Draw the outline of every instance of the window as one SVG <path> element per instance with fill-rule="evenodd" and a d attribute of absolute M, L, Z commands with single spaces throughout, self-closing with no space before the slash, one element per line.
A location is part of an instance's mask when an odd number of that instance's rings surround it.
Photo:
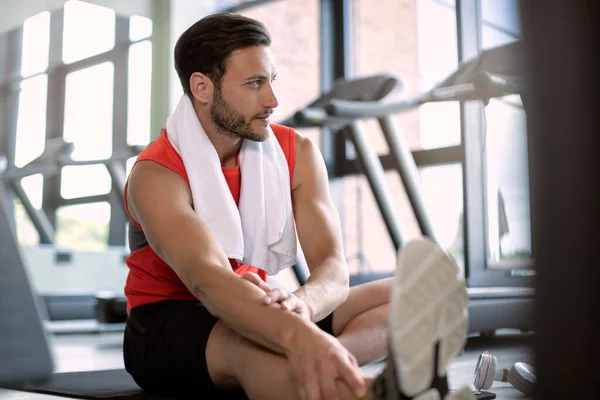
<path fill-rule="evenodd" d="M 519 17 L 518 2 L 517 0 L 480 0 L 481 16 L 484 24 L 490 25 L 498 29 L 516 36 L 520 35 L 521 30 Z"/>
<path fill-rule="evenodd" d="M 129 52 L 128 78 L 128 101 L 127 108 L 128 112 L 127 127 L 127 143 L 130 145 L 148 145 L 151 136 L 150 127 L 151 95 L 151 85 L 152 45 L 149 39 L 141 42 L 131 45 Z"/>
<path fill-rule="evenodd" d="M 417 10 L 419 81 L 419 90 L 423 92 L 429 90 L 435 86 L 458 68 L 456 13 L 454 5 L 433 0 L 417 0 Z M 460 111 L 458 102 L 427 103 L 419 108 L 419 147 L 425 149 L 458 145 L 461 141 Z"/>
<path fill-rule="evenodd" d="M 21 67 L 21 76 L 26 77 L 45 71 L 48 66 L 49 40 L 49 34 L 50 12 L 43 12 L 24 21 L 23 32 L 23 49 Z"/>
<path fill-rule="evenodd" d="M 454 1 L 428 0 L 417 0 L 413 2 L 388 2 L 384 4 L 367 0 L 354 0 L 354 53 L 353 74 L 360 77 L 379 74 L 392 73 L 403 83 L 402 91 L 390 95 L 399 98 L 411 98 L 432 88 L 457 69 L 458 63 L 456 13 Z M 375 270 L 394 270 L 396 253 L 365 176 L 346 178 L 345 236 L 347 249 L 353 260 L 350 268 L 358 270 L 362 269 L 360 259 L 352 255 L 362 253 L 370 266 Z M 442 245 L 449 249 L 455 247 L 456 259 L 462 259 L 462 247 L 456 245 L 455 240 L 459 227 L 458 223 L 462 208 L 462 167 L 458 164 L 447 166 L 423 167 L 420 175 L 422 193 L 430 219 Z M 439 103 L 426 105 L 391 117 L 397 132 L 402 135 L 411 150 L 427 150 L 460 145 L 461 141 L 460 110 L 457 103 Z M 421 235 L 414 213 L 397 172 L 387 171 L 386 176 L 404 242 Z M 377 121 L 361 121 L 361 125 L 375 151 L 380 155 L 387 154 L 389 150 Z"/>
<path fill-rule="evenodd" d="M 152 35 L 153 27 L 152 20 L 144 17 L 134 15 L 130 19 L 130 28 L 129 37 L 130 41 L 134 42 L 140 40 L 148 38 Z"/>
<path fill-rule="evenodd" d="M 104 159 L 109 158 L 112 152 L 113 80 L 114 68 L 112 62 L 107 62 L 70 73 L 66 76 L 64 133 L 64 140 L 73 143 L 75 147 L 72 156 L 74 160 L 83 160 Z"/>
<path fill-rule="evenodd" d="M 258 20 L 265 24 L 272 38 L 271 48 L 274 56 L 278 74 L 274 84 L 274 89 L 279 105 L 274 112 L 272 121 L 281 121 L 291 116 L 298 110 L 315 100 L 320 94 L 319 55 L 319 0 L 287 0 L 268 3 L 243 10 L 241 14 Z M 277 276 L 278 283 L 290 288 L 296 287 L 297 281 L 290 268 Z M 319 129 L 301 129 L 301 133 L 308 136 L 317 144 L 319 143 Z M 234 5 L 232 1 L 220 6 Z"/>
<path fill-rule="evenodd" d="M 73 221 L 86 220 L 82 217 L 85 212 L 106 216 L 100 223 L 122 225 L 126 224 L 121 212 L 110 213 L 111 205 L 120 206 L 119 202 L 105 196 L 112 190 L 110 176 L 101 161 L 111 158 L 113 153 L 126 154 L 129 145 L 146 145 L 150 140 L 150 117 L 152 44 L 149 39 L 154 27 L 150 19 L 138 16 L 125 17 L 117 15 L 113 10 L 83 1 L 71 0 L 65 2 L 64 9 L 42 13 L 26 20 L 23 26 L 22 44 L 20 34 L 6 34 L 11 46 L 22 48 L 20 69 L 6 72 L 1 77 L 13 79 L 15 74 L 21 74 L 19 90 L 8 84 L 10 99 L 18 99 L 17 124 L 15 131 L 8 134 L 16 135 L 14 151 L 9 145 L 0 150 L 14 156 L 16 167 L 23 167 L 43 153 L 46 140 L 62 135 L 63 139 L 74 144 L 72 156 L 75 165 L 63 166 L 57 184 L 38 175 L 22 178 L 22 185 L 34 206 L 50 213 L 57 211 L 55 238 L 61 246 L 89 249 L 106 247 L 108 239 L 112 245 L 122 244 L 126 241 L 110 236 L 96 225 L 84 223 L 91 230 L 88 234 L 76 233 L 84 239 L 71 241 L 74 232 Z M 16 201 L 16 216 L 20 242 L 24 244 L 38 244 L 39 238 L 21 203 Z M 125 98 L 128 116 L 115 118 L 113 108 L 124 106 Z M 49 93 L 54 87 L 64 87 L 64 101 L 60 91 Z M 115 81 L 124 82 L 128 84 L 118 86 L 119 94 L 114 92 Z M 59 29 L 62 33 L 58 37 L 51 35 Z M 47 120 L 52 122 L 52 126 L 46 126 Z M 94 239 L 102 242 L 93 244 Z M 114 101 L 117 94 L 119 102 Z"/>
<path fill-rule="evenodd" d="M 485 111 L 485 151 L 487 228 L 489 265 L 493 267 L 503 265 L 498 261 L 531 256 L 530 214 L 529 209 L 529 182 L 526 117 L 520 97 L 515 95 L 491 100 Z M 480 0 L 482 23 L 482 45 L 484 49 L 492 48 L 516 41 L 520 35 L 519 15 L 516 1 L 492 0 Z"/>
<path fill-rule="evenodd" d="M 278 75 L 274 83 L 274 88 L 279 104 L 273 115 L 273 121 L 282 120 L 288 117 L 304 106 L 311 102 L 320 95 L 319 80 L 319 28 L 318 24 L 319 4 L 318 0 L 289 0 L 269 3 L 244 10 L 240 13 L 246 16 L 256 19 L 264 23 L 272 38 L 271 48 L 276 62 Z"/>
<path fill-rule="evenodd" d="M 480 0 L 480 4 L 482 23 L 481 35 L 483 49 L 488 49 L 519 40 L 520 35 L 520 25 L 518 7 L 516 0 Z"/>
<path fill-rule="evenodd" d="M 70 0 L 65 3 L 64 10 L 63 58 L 63 61 L 68 64 L 111 50 L 115 44 L 115 12 L 108 8 L 99 6 L 82 1 Z"/>
<path fill-rule="evenodd" d="M 17 128 L 15 152 L 15 166 L 22 167 L 30 162 L 37 157 L 42 154 L 45 146 L 47 91 L 48 79 L 46 74 L 42 74 L 22 81 L 20 86 L 21 90 L 19 98 L 19 111 L 17 119 Z"/>
<path fill-rule="evenodd" d="M 20 85 L 19 104 L 18 109 L 15 152 L 15 166 L 21 168 L 43 153 L 45 147 L 47 75 L 42 74 L 23 80 Z M 15 218 L 17 229 L 17 235 L 19 242 L 23 245 L 32 246 L 39 243 L 39 235 L 20 201 L 15 200 Z M 43 188 L 43 178 L 41 174 L 36 174 L 21 179 L 21 185 L 34 207 L 41 209 Z M 30 67 L 24 64 L 29 72 L 35 71 L 32 63 Z M 25 48 L 27 40 L 24 44 Z"/>
<path fill-rule="evenodd" d="M 14 199 L 14 216 L 16 227 L 17 238 L 21 246 L 29 246 L 29 247 L 38 245 L 40 241 L 39 234 L 32 222 L 29 218 L 23 205 L 19 199 Z"/>
<path fill-rule="evenodd" d="M 418 0 L 410 4 L 398 2 L 374 5 L 370 0 L 355 0 L 355 52 L 354 75 L 358 76 L 391 73 L 398 77 L 403 84 L 402 91 L 397 95 L 410 98 L 431 88 L 455 70 L 458 66 L 456 16 L 455 8 L 452 2 L 442 2 L 434 0 Z M 394 117 L 395 122 L 407 140 L 411 149 L 434 148 L 460 144 L 460 117 L 458 105 L 453 103 L 429 104 Z M 387 150 L 380 134 L 370 127 L 369 134 L 377 150 Z"/>
<path fill-rule="evenodd" d="M 22 246 L 33 246 L 39 244 L 39 235 L 32 222 L 29 218 L 23 205 L 19 199 L 15 198 L 14 202 L 15 206 L 14 211 L 17 230 L 17 235 L 19 242 Z M 33 206 L 38 209 L 41 209 L 42 203 L 43 179 L 42 174 L 35 174 L 21 179 L 21 185 L 26 193 Z"/>
<path fill-rule="evenodd" d="M 422 190 L 425 205 L 431 219 L 437 240 L 455 260 L 464 271 L 463 218 L 463 193 L 462 164 L 457 164 L 444 165 L 427 167 L 420 170 Z"/>
<path fill-rule="evenodd" d="M 525 112 L 518 101 L 513 101 L 494 99 L 486 108 L 487 128 L 486 132 L 487 212 L 489 256 L 490 261 L 497 261 L 503 258 L 512 258 L 520 256 L 531 256 L 531 248 L 529 198 L 528 159 Z"/>
<path fill-rule="evenodd" d="M 102 203 L 92 203 L 61 207 L 57 209 L 56 220 L 56 245 L 61 247 L 74 248 L 81 250 L 94 251 L 107 250 L 110 216 L 110 205 L 104 202 Z"/>
<path fill-rule="evenodd" d="M 111 178 L 105 166 L 101 164 L 78 166 L 66 166 L 62 168 L 62 172 L 61 197 L 65 199 L 72 199 L 82 197 L 105 194 L 109 193 L 111 189 Z"/>

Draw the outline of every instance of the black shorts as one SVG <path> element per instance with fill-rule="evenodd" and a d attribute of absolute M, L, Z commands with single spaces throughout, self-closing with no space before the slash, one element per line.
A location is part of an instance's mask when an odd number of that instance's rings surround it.
<path fill-rule="evenodd" d="M 225 391 L 216 387 L 209 376 L 205 353 L 210 332 L 218 320 L 199 301 L 164 301 L 133 308 L 127 320 L 123 347 L 125 368 L 141 388 L 150 393 L 168 398 L 237 399 L 247 399 L 243 390 Z M 316 324 L 324 331 L 333 335 L 332 326 L 332 314 Z"/>

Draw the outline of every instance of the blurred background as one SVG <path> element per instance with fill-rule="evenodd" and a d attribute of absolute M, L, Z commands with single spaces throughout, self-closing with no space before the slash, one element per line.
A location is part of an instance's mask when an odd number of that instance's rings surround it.
<path fill-rule="evenodd" d="M 593 184 L 599 182 L 597 163 L 597 104 L 596 34 L 597 2 L 566 2 L 501 0 L 36 0 L 0 0 L 0 194 L 9 222 L 0 226 L 0 245 L 16 238 L 20 251 L 8 255 L 23 260 L 56 360 L 57 372 L 122 368 L 121 341 L 126 316 L 123 289 L 128 271 L 128 223 L 123 204 L 123 186 L 137 156 L 158 134 L 183 93 L 173 66 L 173 48 L 181 32 L 213 11 L 233 11 L 262 21 L 269 30 L 278 71 L 275 87 L 279 102 L 272 121 L 287 123 L 319 145 L 328 169 L 331 193 L 341 218 L 345 250 L 353 284 L 393 275 L 397 251 L 410 239 L 429 235 L 457 261 L 469 287 L 469 348 L 451 368 L 451 386 L 470 382 L 478 353 L 494 345 L 505 366 L 529 358 L 530 339 L 540 337 L 536 355 L 545 371 L 544 398 L 590 388 L 581 374 L 592 376 L 594 357 L 599 326 L 593 295 L 597 297 L 597 203 Z M 306 279 L 307 269 L 300 253 L 298 265 L 270 279 L 272 284 L 294 289 Z M 499 384 L 497 399 L 523 397 L 507 384 Z M 531 92 L 523 91 L 524 71 L 530 72 Z M 0 326 L 11 318 L 0 309 Z M 521 42 L 529 40 L 528 52 L 522 53 Z"/>
<path fill-rule="evenodd" d="M 156 138 L 182 92 L 172 64 L 172 49 L 180 33 L 210 11 L 229 9 L 263 21 L 274 39 L 272 45 L 279 71 L 276 88 L 280 104 L 273 121 L 281 121 L 313 101 L 338 78 L 351 79 L 390 73 L 402 83 L 391 97 L 410 98 L 435 86 L 458 68 L 459 63 L 489 49 L 520 39 L 519 11 L 515 0 L 350 0 L 342 2 L 320 0 L 232 1 L 137 0 L 133 1 L 32 1 L 4 2 L 0 22 L 2 65 L 0 80 L 2 108 L 0 152 L 7 157 L 9 168 L 24 168 L 45 152 L 46 143 L 57 137 L 74 144 L 70 159 L 50 176 L 31 167 L 22 178 L 12 180 L 11 185 L 20 187 L 11 204 L 18 236 L 37 288 L 42 292 L 121 290 L 127 271 L 120 255 L 126 254 L 127 226 L 118 179 L 109 166 L 121 166 L 127 175 L 135 159 L 135 152 Z M 485 110 L 485 125 L 480 115 L 463 113 L 459 101 L 426 104 L 392 117 L 397 134 L 402 135 L 415 159 L 422 198 L 437 239 L 481 285 L 497 285 L 495 270 L 513 266 L 526 267 L 511 275 L 531 275 L 531 251 L 525 114 L 519 95 L 491 99 Z M 395 248 L 364 174 L 330 170 L 333 194 L 342 219 L 346 252 L 351 272 L 394 270 Z M 388 168 L 384 173 L 404 241 L 422 235 L 397 171 Z M 383 157 L 389 150 L 375 119 L 358 121 L 373 151 Z M 32 212 L 44 213 L 53 236 L 40 235 L 40 221 L 31 221 Z M 325 147 L 329 139 L 317 128 L 298 129 Z M 336 41 L 335 51 L 325 47 L 332 39 Z M 470 163 L 466 154 L 476 155 Z M 352 152 L 351 142 L 344 151 Z"/>
<path fill-rule="evenodd" d="M 494 72 L 500 59 L 515 76 L 519 56 L 509 52 L 489 64 L 482 61 L 489 51 L 509 49 L 522 39 L 517 0 L 299 0 L 243 1 L 219 0 L 41 1 L 2 1 L 0 20 L 0 152 L 7 162 L 1 176 L 9 215 L 33 289 L 39 297 L 45 325 L 52 333 L 122 332 L 125 313 L 123 289 L 128 270 L 125 261 L 128 254 L 128 222 L 123 205 L 123 187 L 138 153 L 157 137 L 183 92 L 173 66 L 173 48 L 180 34 L 203 16 L 216 11 L 233 11 L 262 21 L 271 33 L 278 72 L 275 88 L 280 104 L 272 120 L 289 124 L 318 143 L 328 168 L 331 192 L 342 220 L 345 249 L 353 284 L 393 275 L 397 250 L 407 241 L 425 235 L 436 239 L 458 263 L 468 282 L 471 314 L 470 333 L 492 335 L 499 329 L 531 330 L 534 267 L 531 241 L 528 158 L 525 112 L 519 91 L 504 90 L 491 96 L 482 91 L 467 99 L 459 95 L 466 86 L 473 88 L 474 76 Z M 333 124 L 324 99 L 335 98 L 379 104 L 412 104 L 380 115 L 354 116 Z M 272 284 L 293 290 L 306 279 L 307 269 L 300 253 L 298 265 L 270 279 Z M 300 113 L 320 107 L 322 120 L 307 123 Z M 437 98 L 411 103 L 414 99 L 438 89 Z M 477 73 L 461 78 L 470 61 Z"/>

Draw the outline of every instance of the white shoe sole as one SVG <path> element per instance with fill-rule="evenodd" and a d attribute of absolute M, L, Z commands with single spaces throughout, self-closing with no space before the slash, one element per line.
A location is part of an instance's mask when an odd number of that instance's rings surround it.
<path fill-rule="evenodd" d="M 390 333 L 390 342 L 399 390 L 405 395 L 421 400 L 440 400 L 440 395 L 437 390 L 429 388 L 435 375 L 442 377 L 447 376 L 447 369 L 450 361 L 465 345 L 468 321 L 466 285 L 458 267 L 439 246 L 427 239 L 419 239 L 404 246 L 399 254 L 396 276 L 392 288 L 389 325 Z M 461 390 L 456 392 L 449 392 L 445 399 L 463 399 L 474 398 L 470 391 Z M 438 346 L 438 363 L 435 371 L 435 358 L 436 346 Z"/>

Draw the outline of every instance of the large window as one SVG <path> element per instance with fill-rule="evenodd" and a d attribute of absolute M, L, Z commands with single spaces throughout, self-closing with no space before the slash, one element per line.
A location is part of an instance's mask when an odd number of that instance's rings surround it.
<path fill-rule="evenodd" d="M 95 5 L 81 1 L 66 1 L 64 9 L 63 48 L 62 58 L 64 62 L 68 64 L 111 50 L 115 44 L 115 25 L 116 17 L 115 12 L 111 9 Z"/>
<path fill-rule="evenodd" d="M 489 265 L 501 267 L 504 261 L 531 256 L 531 247 L 529 201 L 528 159 L 525 112 L 519 96 L 507 96 L 499 99 L 493 99 L 485 109 L 486 122 L 485 127 L 486 197 Z M 494 48 L 518 40 L 520 36 L 519 14 L 516 0 L 480 0 L 482 26 L 481 31 L 481 42 L 484 49 Z"/>
<path fill-rule="evenodd" d="M 146 145 L 150 140 L 150 116 L 152 45 L 150 38 L 152 31 L 152 20 L 138 16 L 127 17 L 115 14 L 111 9 L 76 0 L 66 1 L 63 10 L 42 13 L 26 20 L 22 28 L 22 39 L 17 35 L 9 36 L 9 46 L 22 47 L 21 54 L 17 115 L 14 152 L 14 167 L 21 168 L 33 161 L 44 152 L 47 139 L 62 138 L 74 146 L 71 158 L 56 176 L 31 175 L 22 179 L 20 183 L 33 206 L 39 210 L 44 209 L 54 224 L 56 244 L 63 247 L 90 250 L 104 249 L 110 244 L 124 245 L 125 237 L 112 238 L 109 233 L 119 226 L 118 231 L 122 231 L 126 220 L 118 197 L 111 196 L 111 177 L 104 163 L 118 154 L 120 158 L 129 151 L 129 145 Z M 20 202 L 16 200 L 15 215 L 20 243 L 29 245 L 36 244 L 40 239 Z M 118 159 L 123 169 L 131 166 L 132 159 Z"/>
<path fill-rule="evenodd" d="M 273 116 L 274 121 L 281 120 L 288 117 L 320 95 L 319 80 L 319 2 L 315 0 L 289 0 L 272 2 L 241 11 L 243 15 L 256 19 L 264 23 L 272 38 L 271 49 L 274 55 L 278 73 L 273 85 L 279 104 Z"/>
<path fill-rule="evenodd" d="M 433 87 L 457 68 L 458 64 L 456 14 L 454 1 L 422 0 L 378 3 L 367 0 L 354 0 L 354 53 L 353 76 L 363 76 L 391 73 L 401 81 L 402 88 L 390 96 L 397 98 L 411 98 Z M 366 266 L 378 270 L 392 270 L 395 266 L 395 251 L 365 177 L 358 176 L 346 179 L 346 245 L 349 255 L 360 255 L 352 258 L 351 268 L 358 270 Z M 462 199 L 462 170 L 459 157 L 446 166 L 434 157 L 428 157 L 428 163 L 419 165 L 421 191 L 437 240 L 459 260 L 464 259 L 461 233 Z M 460 110 L 457 103 L 439 103 L 426 105 L 392 117 L 396 129 L 412 151 L 424 151 L 461 145 Z M 405 241 L 421 235 L 412 209 L 397 171 L 387 171 L 386 176 L 393 200 L 402 235 Z M 360 123 L 372 146 L 379 155 L 386 154 L 389 150 L 377 121 L 365 121 Z"/>

